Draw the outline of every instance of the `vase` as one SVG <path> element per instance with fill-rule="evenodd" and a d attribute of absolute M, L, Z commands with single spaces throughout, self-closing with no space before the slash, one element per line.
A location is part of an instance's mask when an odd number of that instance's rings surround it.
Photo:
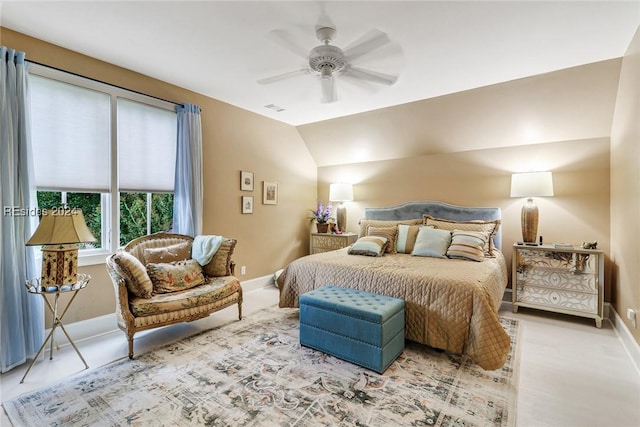
<path fill-rule="evenodd" d="M 316 223 L 318 233 L 327 233 L 328 229 L 328 223 Z"/>

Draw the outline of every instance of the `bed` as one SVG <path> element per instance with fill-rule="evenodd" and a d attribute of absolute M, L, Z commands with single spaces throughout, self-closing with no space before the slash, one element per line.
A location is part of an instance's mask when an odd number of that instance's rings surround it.
<path fill-rule="evenodd" d="M 489 234 L 484 258 L 479 262 L 471 260 L 414 256 L 409 253 L 385 253 L 381 256 L 369 256 L 351 255 L 348 248 L 306 256 L 295 260 L 286 267 L 278 279 L 280 294 L 279 307 L 297 307 L 300 294 L 328 285 L 333 285 L 361 290 L 403 299 L 406 305 L 406 317 L 405 334 L 407 339 L 458 354 L 466 354 L 485 370 L 498 369 L 504 365 L 511 345 L 509 337 L 501 326 L 497 312 L 508 281 L 506 263 L 501 251 L 500 208 L 479 208 L 456 206 L 434 201 L 408 203 L 391 207 L 365 209 L 365 218 L 360 221 L 359 238 L 371 231 L 396 227 L 403 230 L 428 223 L 431 228 L 457 229 L 475 228 L 477 224 L 494 224 L 493 232 Z M 393 246 L 400 247 L 399 240 Z"/>

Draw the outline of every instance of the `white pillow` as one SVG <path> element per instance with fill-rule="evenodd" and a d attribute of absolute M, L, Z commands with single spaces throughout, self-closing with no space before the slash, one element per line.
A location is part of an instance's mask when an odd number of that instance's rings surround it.
<path fill-rule="evenodd" d="M 419 230 L 413 250 L 411 254 L 415 256 L 420 256 L 440 258 L 446 258 L 446 253 L 451 241 L 451 231 L 424 227 Z"/>

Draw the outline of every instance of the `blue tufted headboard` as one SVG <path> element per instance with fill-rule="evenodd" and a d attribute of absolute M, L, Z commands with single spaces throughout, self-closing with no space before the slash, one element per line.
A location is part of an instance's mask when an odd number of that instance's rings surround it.
<path fill-rule="evenodd" d="M 468 207 L 458 206 L 436 201 L 423 201 L 419 202 L 409 202 L 396 206 L 377 208 L 365 208 L 365 219 L 380 220 L 394 220 L 421 219 L 425 213 L 436 218 L 452 220 L 466 221 L 473 220 L 492 220 L 501 219 L 501 212 L 500 208 L 475 207 Z M 501 241 L 502 231 L 500 226 L 494 238 L 494 244 L 497 249 L 501 250 Z"/>

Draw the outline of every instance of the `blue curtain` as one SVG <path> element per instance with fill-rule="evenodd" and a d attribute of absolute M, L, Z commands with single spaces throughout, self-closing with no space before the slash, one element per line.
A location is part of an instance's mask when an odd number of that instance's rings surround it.
<path fill-rule="evenodd" d="M 174 196 L 173 221 L 173 232 L 194 236 L 202 233 L 203 199 L 202 152 L 202 137 L 200 108 L 192 104 L 185 104 L 177 107 L 177 145 Z"/>
<path fill-rule="evenodd" d="M 5 372 L 33 357 L 44 340 L 44 321 L 43 302 L 40 296 L 28 294 L 24 286 L 26 279 L 32 279 L 38 276 L 33 247 L 24 246 L 37 226 L 35 182 L 33 174 L 33 159 L 29 134 L 29 101 L 27 81 L 28 77 L 24 54 L 0 45 L 0 179 L 1 183 L 0 192 L 3 212 L 0 224 L 0 357 L 0 371 Z"/>

